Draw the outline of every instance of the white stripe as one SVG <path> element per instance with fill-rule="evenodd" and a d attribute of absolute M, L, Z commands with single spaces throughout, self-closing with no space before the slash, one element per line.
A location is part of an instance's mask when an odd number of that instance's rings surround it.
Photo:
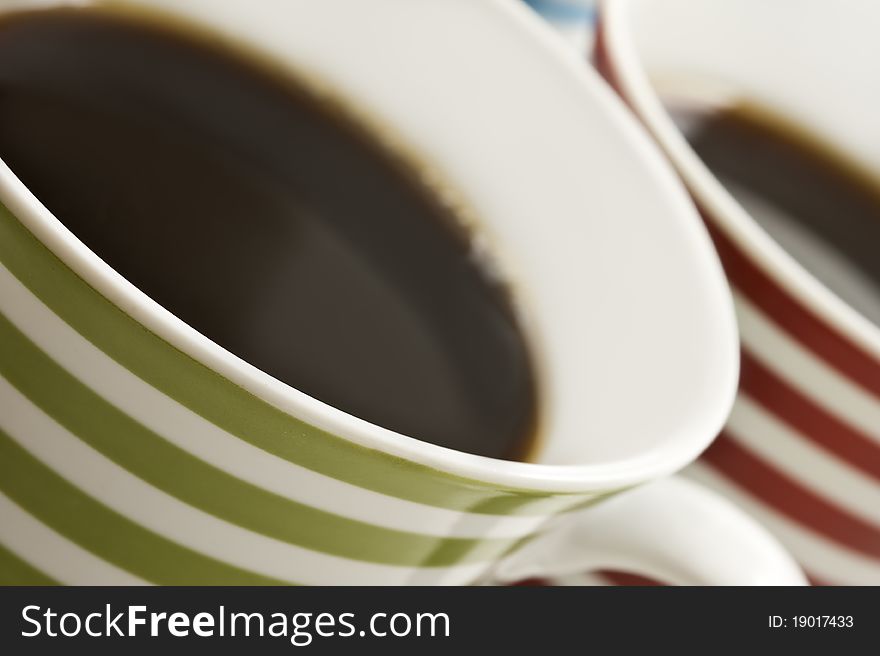
<path fill-rule="evenodd" d="M 868 522 L 880 525 L 880 483 L 810 441 L 772 415 L 741 392 L 728 421 L 728 427 L 736 440 L 763 459 L 807 488 Z"/>
<path fill-rule="evenodd" d="M 880 562 L 833 542 L 784 516 L 758 501 L 709 467 L 698 462 L 691 465 L 684 472 L 688 477 L 703 483 L 719 492 L 738 505 L 773 532 L 808 572 L 825 582 L 841 585 L 880 585 Z"/>
<path fill-rule="evenodd" d="M 43 304 L 4 267 L 0 264 L 0 311 L 23 333 L 57 363 L 103 398 L 149 429 L 202 460 L 238 478 L 291 500 L 328 512 L 386 528 L 438 536 L 469 538 L 519 538 L 532 533 L 546 521 L 546 515 L 512 517 L 462 512 L 412 502 L 361 488 L 309 470 L 266 452 L 226 432 L 154 388 L 117 363 L 80 335 Z"/>
<path fill-rule="evenodd" d="M 748 351 L 753 354 L 767 367 L 817 404 L 836 415 L 874 440 L 880 449 L 880 399 L 856 384 L 818 358 L 779 328 L 747 299 L 741 293 L 734 293 L 736 308 L 742 340 Z"/>
<path fill-rule="evenodd" d="M 147 585 L 145 581 L 95 556 L 43 524 L 22 509 L 9 498 L 0 493 L 0 543 L 20 558 L 59 583 L 70 585 Z"/>
<path fill-rule="evenodd" d="M 480 563 L 442 568 L 424 568 L 384 565 L 356 561 L 309 550 L 247 530 L 190 506 L 139 479 L 78 439 L 35 406 L 0 376 L 0 427 L 35 457 L 85 493 L 122 515 L 154 532 L 195 551 L 247 570 L 292 583 L 335 585 L 378 585 L 466 583 L 483 573 L 489 564 Z"/>

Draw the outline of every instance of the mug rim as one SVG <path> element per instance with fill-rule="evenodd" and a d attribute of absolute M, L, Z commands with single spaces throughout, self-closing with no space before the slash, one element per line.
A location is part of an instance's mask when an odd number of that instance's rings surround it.
<path fill-rule="evenodd" d="M 880 360 L 880 327 L 824 284 L 763 229 L 717 179 L 689 144 L 665 109 L 647 75 L 630 29 L 629 12 L 639 0 L 600 0 L 599 11 L 600 49 L 607 58 L 616 85 L 620 85 L 623 95 L 663 149 L 678 172 L 711 221 L 718 224 L 731 239 L 800 302 L 847 338 Z"/>
<path fill-rule="evenodd" d="M 722 322 L 733 338 L 717 340 L 727 344 L 727 370 L 719 373 L 713 407 L 696 408 L 693 413 L 702 412 L 700 429 L 669 436 L 656 448 L 610 462 L 587 464 L 547 464 L 511 461 L 470 454 L 413 438 L 371 423 L 318 400 L 269 375 L 201 334 L 142 292 L 79 240 L 32 194 L 0 158 L 0 199 L 31 233 L 78 276 L 126 314 L 178 350 L 281 411 L 353 443 L 460 478 L 513 490 L 543 493 L 569 493 L 615 490 L 675 472 L 697 457 L 708 446 L 722 426 L 735 397 L 738 370 L 737 329 L 729 294 L 718 262 L 718 278 L 728 299 L 719 299 L 719 310 L 727 315 Z M 587 89 L 615 129 L 626 135 L 628 144 L 656 171 L 663 171 L 662 155 L 615 95 L 556 35 L 526 8 L 500 0 L 490 0 L 486 3 L 503 18 L 515 23 L 524 35 L 553 56 L 570 79 Z M 671 169 L 655 181 L 687 211 L 695 211 Z M 34 6 L 42 7 L 71 4 L 68 0 L 15 1 L 3 10 L 8 11 Z M 73 2 L 78 7 L 92 2 Z"/>

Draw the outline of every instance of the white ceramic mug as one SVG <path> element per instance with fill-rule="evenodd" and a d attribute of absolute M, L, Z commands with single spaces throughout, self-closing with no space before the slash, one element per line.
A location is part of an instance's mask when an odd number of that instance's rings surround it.
<path fill-rule="evenodd" d="M 880 584 L 880 325 L 880 293 L 844 271 L 827 247 L 778 231 L 775 238 L 730 194 L 693 151 L 661 103 L 659 88 L 672 97 L 691 94 L 698 102 L 721 106 L 749 103 L 782 118 L 873 179 L 880 180 L 880 133 L 876 117 L 880 106 L 879 46 L 880 6 L 875 2 L 806 0 L 702 0 L 611 0 L 602 6 L 597 59 L 602 70 L 656 138 L 684 180 L 710 228 L 734 292 L 742 342 L 742 378 L 739 395 L 725 431 L 689 473 L 730 497 L 776 532 L 818 584 Z M 813 276 L 810 269 L 837 281 L 837 294 Z"/>
<path fill-rule="evenodd" d="M 684 190 L 655 147 L 607 87 L 524 7 L 500 0 L 320 0 L 227 1 L 130 0 L 110 3 L 113 11 L 137 9 L 192 23 L 312 82 L 388 132 L 465 203 L 522 304 L 544 401 L 543 447 L 536 463 L 511 462 L 464 454 L 397 434 L 319 402 L 246 363 L 171 315 L 105 264 L 58 221 L 3 164 L 0 168 L 0 531 L 0 572 L 5 581 L 124 584 L 159 583 L 460 584 L 603 566 L 630 566 L 683 583 L 799 583 L 803 580 L 797 566 L 769 535 L 720 497 L 679 479 L 660 480 L 617 496 L 614 492 L 665 477 L 688 464 L 708 445 L 726 418 L 737 383 L 737 336 L 729 292 L 711 243 Z M 43 0 L 15 6 L 55 6 Z"/>

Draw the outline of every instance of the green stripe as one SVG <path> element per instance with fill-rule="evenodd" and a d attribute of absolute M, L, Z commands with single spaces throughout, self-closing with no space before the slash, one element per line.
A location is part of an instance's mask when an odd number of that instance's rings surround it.
<path fill-rule="evenodd" d="M 0 544 L 0 586 L 43 586 L 58 585 L 58 582 L 52 579 L 20 558 Z"/>
<path fill-rule="evenodd" d="M 292 417 L 263 401 L 182 353 L 140 325 L 89 286 L 47 249 L 4 208 L 0 205 L 0 260 L 22 283 L 54 312 L 101 350 L 154 387 L 227 432 L 281 458 L 334 478 L 381 493 L 434 506 L 487 514 L 496 513 L 533 515 L 548 513 L 548 506 L 568 507 L 585 499 L 588 495 L 558 495 L 555 500 L 534 502 L 551 496 L 526 490 L 498 489 L 482 482 L 458 477 L 351 443 Z"/>
<path fill-rule="evenodd" d="M 283 582 L 246 571 L 210 558 L 174 543 L 134 523 L 85 494 L 42 464 L 0 430 L 0 490 L 37 519 L 100 558 L 150 582 L 169 585 L 277 585 Z"/>
<path fill-rule="evenodd" d="M 316 509 L 259 488 L 212 466 L 164 439 L 113 406 L 50 359 L 0 314 L 0 373 L 35 405 L 89 445 L 143 480 L 189 504 L 229 522 L 270 537 L 308 549 L 352 559 L 394 565 L 419 566 L 442 566 L 462 562 L 493 559 L 510 548 L 514 540 L 485 540 L 442 538 L 383 528 Z"/>

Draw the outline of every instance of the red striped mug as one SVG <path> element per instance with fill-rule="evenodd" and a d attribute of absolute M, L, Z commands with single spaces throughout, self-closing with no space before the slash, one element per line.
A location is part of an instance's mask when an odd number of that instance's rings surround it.
<path fill-rule="evenodd" d="M 830 4 L 825 0 L 736 1 L 722 0 L 610 0 L 601 7 L 596 61 L 603 73 L 650 130 L 680 173 L 708 224 L 734 292 L 742 340 L 742 374 L 738 398 L 726 428 L 689 474 L 726 494 L 777 533 L 816 583 L 880 585 L 880 327 L 817 279 L 759 225 L 700 160 L 661 103 L 660 80 L 666 80 L 665 89 L 698 88 L 708 102 L 756 102 L 825 143 L 875 179 L 880 175 L 880 136 L 875 117 L 880 104 L 879 42 L 880 4 L 851 1 Z"/>

